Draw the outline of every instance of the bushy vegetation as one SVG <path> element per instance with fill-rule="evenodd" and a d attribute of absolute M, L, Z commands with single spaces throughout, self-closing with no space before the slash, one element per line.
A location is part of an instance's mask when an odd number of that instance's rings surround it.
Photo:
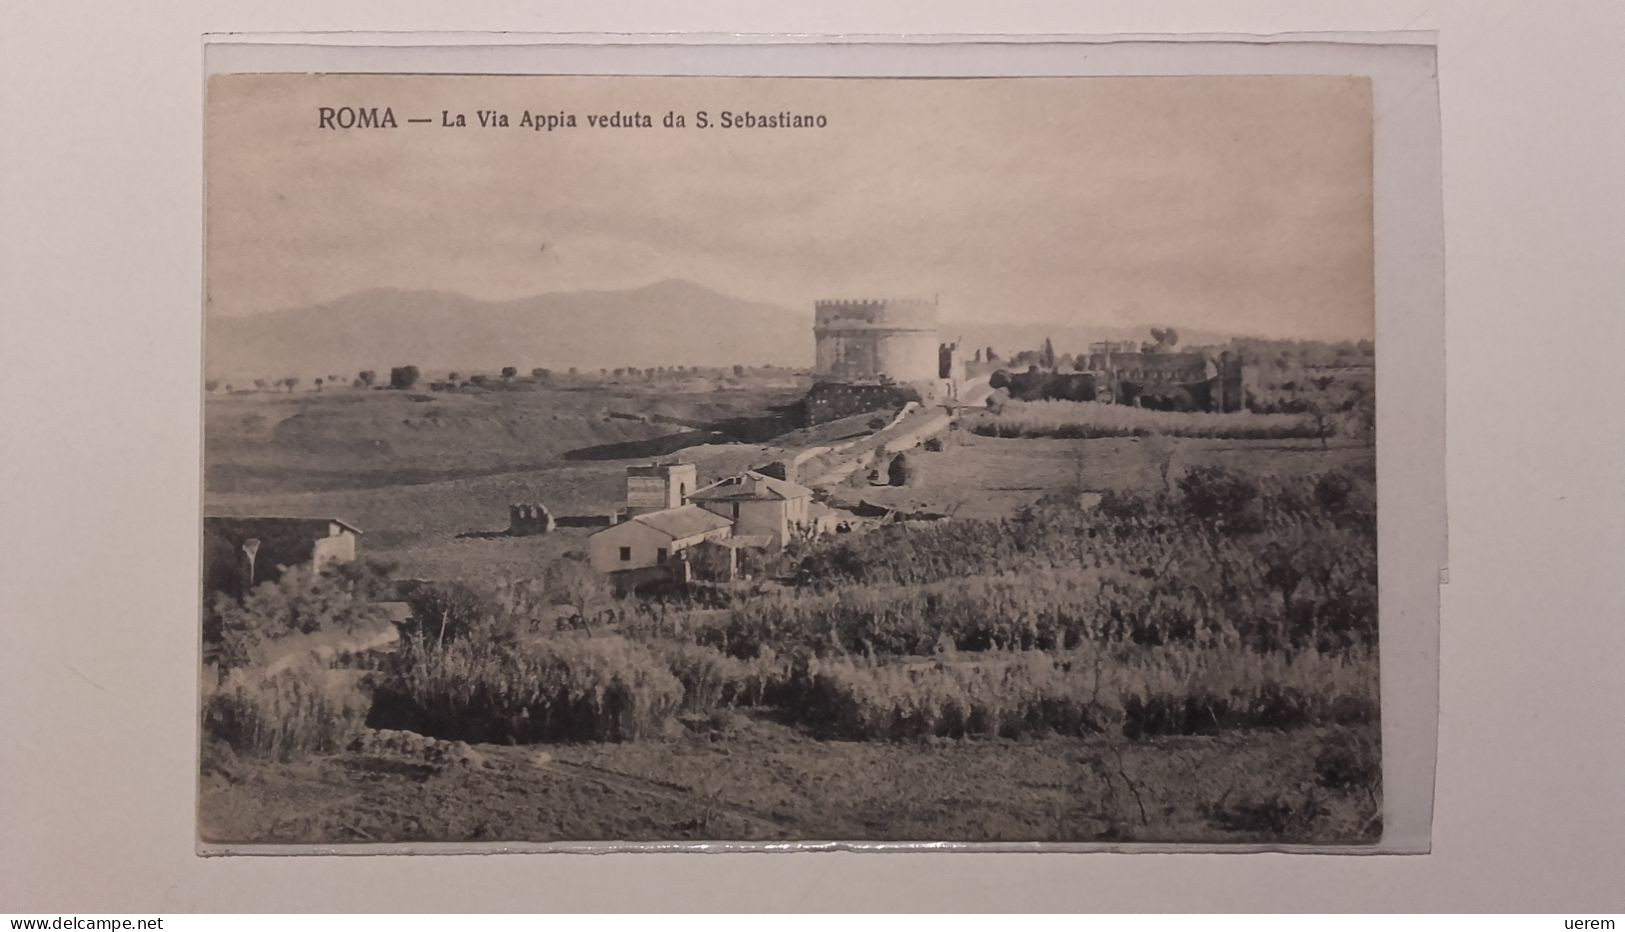
<path fill-rule="evenodd" d="M 236 753 L 284 760 L 306 755 L 337 751 L 361 730 L 371 707 L 371 693 L 362 687 L 363 672 L 327 669 L 310 663 L 287 668 L 268 676 L 255 671 L 239 670 L 205 695 L 204 726 L 207 735 L 227 743 Z"/>
<path fill-rule="evenodd" d="M 876 662 L 851 657 L 813 663 L 797 711 L 843 738 L 893 740 L 924 737 L 1018 737 L 1027 735 L 1111 733 L 1136 738 L 1158 735 L 1210 734 L 1241 727 L 1284 727 L 1373 721 L 1377 710 L 1376 683 L 1367 673 L 1371 659 L 1358 652 L 1335 657 L 1308 651 L 1292 657 L 1246 651 L 1132 648 L 1108 651 L 988 653 L 949 659 Z"/>
<path fill-rule="evenodd" d="M 353 564 L 318 573 L 302 567 L 288 568 L 277 580 L 260 583 L 240 601 L 224 593 L 217 593 L 205 608 L 204 631 L 205 656 L 224 674 L 230 670 L 266 660 L 286 638 L 326 631 L 347 632 L 384 623 L 386 616 L 375 600 L 383 586 L 379 567 Z"/>
<path fill-rule="evenodd" d="M 1170 436 L 1230 439 L 1270 439 L 1315 438 L 1323 436 L 1312 419 L 1297 414 L 1261 414 L 1249 412 L 1211 413 L 1165 411 L 1096 402 L 1047 400 L 1035 401 L 1012 400 L 1002 404 L 997 411 L 980 416 L 971 429 L 980 435 L 1009 438 L 1058 438 L 1081 439 L 1162 434 Z"/>
<path fill-rule="evenodd" d="M 708 712 L 731 706 L 761 706 L 770 699 L 779 700 L 795 669 L 793 663 L 780 657 L 768 646 L 746 661 L 691 642 L 669 640 L 656 642 L 651 646 L 671 670 L 683 687 L 683 709 L 692 712 Z"/>
<path fill-rule="evenodd" d="M 685 700 L 683 686 L 662 660 L 645 646 L 617 636 L 591 637 L 563 636 L 523 640 L 507 637 L 469 636 L 442 644 L 426 639 L 410 639 L 400 653 L 393 683 L 397 713 L 416 718 L 414 730 L 437 737 L 477 741 L 621 741 L 656 736 Z"/>
<path fill-rule="evenodd" d="M 405 594 L 414 614 L 391 661 L 380 672 L 374 723 L 469 741 L 625 741 L 664 735 L 674 717 L 766 706 L 827 736 L 861 740 L 1102 734 L 1114 741 L 1259 728 L 1368 726 L 1377 720 L 1375 509 L 1372 477 L 1340 472 L 1290 479 L 1257 479 L 1216 467 L 1196 467 L 1151 492 L 1112 492 L 1088 509 L 1073 495 L 1055 495 L 1002 520 L 908 523 L 796 544 L 785 584 L 670 591 L 632 612 L 602 591 L 577 591 L 564 571 L 486 594 L 456 585 L 423 586 Z M 333 748 L 358 714 L 313 686 L 309 672 L 233 681 L 210 702 L 210 731 L 256 753 L 284 754 Z M 358 617 L 357 582 L 291 573 L 218 610 L 232 657 L 251 655 L 256 640 Z M 1331 745 L 1316 766 L 1324 789 L 1374 794 L 1372 747 Z M 550 612 L 604 619 L 566 632 L 537 621 Z M 1221 816 L 1246 821 L 1259 815 L 1250 811 Z M 331 716 L 331 733 L 315 723 Z"/>

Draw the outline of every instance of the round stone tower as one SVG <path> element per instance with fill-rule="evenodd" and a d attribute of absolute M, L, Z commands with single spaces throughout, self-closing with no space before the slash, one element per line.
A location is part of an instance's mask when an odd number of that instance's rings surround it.
<path fill-rule="evenodd" d="M 863 300 L 820 300 L 815 303 L 816 366 L 818 373 L 842 380 L 865 380 L 886 377 L 898 382 L 921 382 L 937 380 L 939 371 L 939 344 L 936 302 L 922 299 L 867 299 Z"/>

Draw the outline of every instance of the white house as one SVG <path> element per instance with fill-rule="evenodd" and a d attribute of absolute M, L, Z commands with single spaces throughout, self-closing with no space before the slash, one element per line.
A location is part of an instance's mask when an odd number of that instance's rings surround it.
<path fill-rule="evenodd" d="M 794 536 L 813 524 L 811 490 L 796 483 L 748 470 L 695 491 L 689 497 L 689 501 L 716 515 L 727 519 L 732 523 L 734 536 L 761 536 L 771 538 L 772 545 L 781 548 Z"/>
<path fill-rule="evenodd" d="M 594 534 L 589 540 L 590 563 L 595 570 L 605 573 L 642 569 L 664 565 L 675 555 L 704 541 L 729 537 L 734 524 L 728 519 L 694 505 L 683 506 L 640 514 Z"/>

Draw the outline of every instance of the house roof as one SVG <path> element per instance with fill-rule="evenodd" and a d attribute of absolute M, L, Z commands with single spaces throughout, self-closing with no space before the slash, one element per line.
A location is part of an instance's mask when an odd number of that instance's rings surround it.
<path fill-rule="evenodd" d="M 674 540 L 682 540 L 727 527 L 732 527 L 732 521 L 694 505 L 686 505 L 680 507 L 647 513 L 635 516 L 628 523 L 637 522 L 654 529 Z"/>
<path fill-rule="evenodd" d="M 205 515 L 205 524 L 242 528 L 269 528 L 274 527 L 287 529 L 308 527 L 314 530 L 319 528 L 325 535 L 327 523 L 335 523 L 355 534 L 363 534 L 362 530 L 344 519 L 327 516 L 271 516 Z"/>
<path fill-rule="evenodd" d="M 796 483 L 767 476 L 755 471 L 748 471 L 728 478 L 698 490 L 689 496 L 690 501 L 787 500 L 811 496 L 811 490 Z"/>

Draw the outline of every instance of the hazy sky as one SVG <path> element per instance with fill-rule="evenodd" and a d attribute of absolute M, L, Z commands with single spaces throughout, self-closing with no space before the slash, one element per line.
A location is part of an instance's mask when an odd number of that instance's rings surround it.
<path fill-rule="evenodd" d="M 807 309 L 817 297 L 939 294 L 944 317 L 1112 325 L 1150 322 L 1292 337 L 1371 337 L 1373 328 L 1370 88 L 1365 79 L 1334 77 L 1084 78 L 937 80 L 234 75 L 211 80 L 207 134 L 209 313 L 235 316 L 319 302 L 368 287 L 439 289 L 495 300 L 557 290 L 616 289 L 680 277 L 738 296 Z M 723 110 L 824 114 L 825 129 L 723 129 L 714 125 Z M 391 107 L 400 129 L 334 131 L 317 128 L 320 106 Z M 590 129 L 588 113 L 649 113 L 653 129 Z M 577 115 L 577 128 L 537 133 L 518 126 L 524 112 Z M 476 110 L 504 112 L 512 125 L 504 129 L 478 128 Z M 465 114 L 469 129 L 440 128 L 441 110 Z M 686 129 L 662 128 L 668 110 L 686 115 Z M 712 129 L 694 128 L 698 110 L 711 112 Z"/>

